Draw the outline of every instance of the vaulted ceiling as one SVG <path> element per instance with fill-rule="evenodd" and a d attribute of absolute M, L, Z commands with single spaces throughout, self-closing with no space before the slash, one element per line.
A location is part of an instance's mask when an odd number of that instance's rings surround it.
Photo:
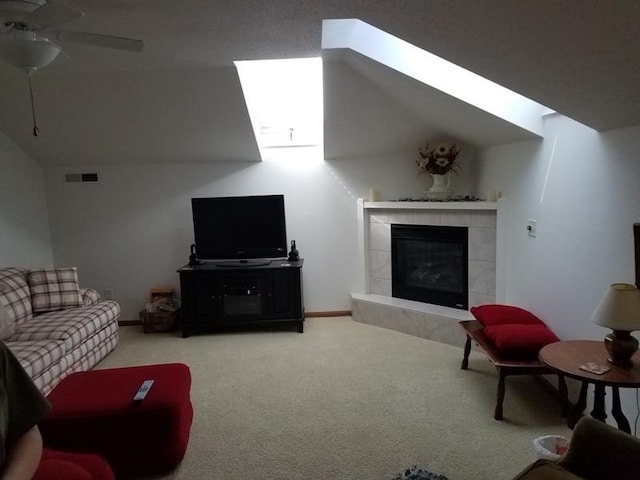
<path fill-rule="evenodd" d="M 31 136 L 31 115 L 27 77 L 15 67 L 0 61 L 0 130 L 43 165 L 90 165 L 131 162 L 258 161 L 259 157 L 233 60 L 310 57 L 321 55 L 322 19 L 356 18 L 491 80 L 600 131 L 640 124 L 640 2 L 629 0 L 607 2 L 600 0 L 531 0 L 516 2 L 489 0 L 324 0 L 214 1 L 192 0 L 57 0 L 82 10 L 86 15 L 64 25 L 72 29 L 143 39 L 146 47 L 141 54 L 63 43 L 65 54 L 32 77 L 40 137 Z M 341 126 L 325 139 L 332 158 L 371 155 L 372 146 L 358 151 L 353 140 L 365 136 L 358 113 L 363 105 L 379 102 L 378 108 L 418 130 L 439 130 L 476 145 L 509 142 L 523 137 L 517 129 L 496 123 L 452 97 L 420 84 L 355 53 L 346 52 L 325 59 L 326 96 L 326 124 Z M 395 148 L 406 130 L 394 125 L 386 139 L 376 139 L 378 152 Z M 344 99 L 352 98 L 353 106 L 345 105 Z"/>

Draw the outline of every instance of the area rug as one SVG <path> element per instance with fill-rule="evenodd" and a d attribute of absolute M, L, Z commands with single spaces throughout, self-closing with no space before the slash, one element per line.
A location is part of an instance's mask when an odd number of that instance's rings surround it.
<path fill-rule="evenodd" d="M 427 471 L 414 465 L 405 470 L 394 477 L 390 480 L 449 480 L 446 476 Z"/>

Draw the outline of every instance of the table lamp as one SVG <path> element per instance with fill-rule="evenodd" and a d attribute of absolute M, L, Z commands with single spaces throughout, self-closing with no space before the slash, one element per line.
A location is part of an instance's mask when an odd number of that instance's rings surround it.
<path fill-rule="evenodd" d="M 638 340 L 629 333 L 640 329 L 640 291 L 633 284 L 619 283 L 613 283 L 607 290 L 593 313 L 591 318 L 594 323 L 614 330 L 604 338 L 605 347 L 609 353 L 609 362 L 615 365 L 628 368 L 633 367 L 632 357 L 638 349 Z"/>

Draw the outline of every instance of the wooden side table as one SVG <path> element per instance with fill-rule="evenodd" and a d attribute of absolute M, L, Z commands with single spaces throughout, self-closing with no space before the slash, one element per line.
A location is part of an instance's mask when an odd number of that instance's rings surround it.
<path fill-rule="evenodd" d="M 612 414 L 616 421 L 619 429 L 631 434 L 630 425 L 621 408 L 619 392 L 619 388 L 640 388 L 640 351 L 633 356 L 634 365 L 630 368 L 625 368 L 613 365 L 608 362 L 608 355 L 603 342 L 597 341 L 575 340 L 576 341 L 563 341 L 550 344 L 542 348 L 539 354 L 540 361 L 552 369 L 568 377 L 573 378 L 582 382 L 578 400 L 569 413 L 568 420 L 568 428 L 573 428 L 582 415 L 585 408 L 589 384 L 594 384 L 594 402 L 591 416 L 603 422 L 608 418 L 605 409 L 605 387 L 612 387 Z M 590 373 L 579 367 L 588 363 L 594 363 L 611 368 L 608 372 L 601 374 Z"/>

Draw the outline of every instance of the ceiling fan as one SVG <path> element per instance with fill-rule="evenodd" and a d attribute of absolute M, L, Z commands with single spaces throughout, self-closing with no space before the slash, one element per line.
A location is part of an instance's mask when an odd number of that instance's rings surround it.
<path fill-rule="evenodd" d="M 20 68 L 28 75 L 34 125 L 34 136 L 38 136 L 38 128 L 36 124 L 30 75 L 53 62 L 63 50 L 56 42 L 67 42 L 88 45 L 132 52 L 142 52 L 145 42 L 136 39 L 72 30 L 60 29 L 59 26 L 74 19 L 84 16 L 82 11 L 52 1 L 40 0 L 0 0 L 0 56 L 10 64 Z"/>

